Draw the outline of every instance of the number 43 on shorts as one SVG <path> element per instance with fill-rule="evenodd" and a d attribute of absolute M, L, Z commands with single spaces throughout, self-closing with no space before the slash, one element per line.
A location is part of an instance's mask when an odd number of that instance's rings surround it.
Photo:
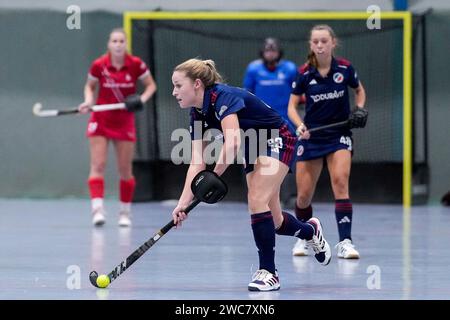
<path fill-rule="evenodd" d="M 340 141 L 341 144 L 344 144 L 348 146 L 347 150 L 352 151 L 352 139 L 350 137 L 346 136 L 341 136 Z"/>

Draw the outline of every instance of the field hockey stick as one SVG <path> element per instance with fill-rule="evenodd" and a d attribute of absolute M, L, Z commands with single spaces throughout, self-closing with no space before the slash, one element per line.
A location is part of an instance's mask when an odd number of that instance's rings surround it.
<path fill-rule="evenodd" d="M 215 173 L 204 169 L 195 176 L 191 183 L 191 190 L 194 195 L 194 199 L 184 211 L 187 214 L 201 202 L 212 204 L 222 200 L 228 192 L 228 188 L 224 181 Z M 135 262 L 164 235 L 175 226 L 173 219 L 161 229 L 117 266 L 107 275 L 100 275 L 101 279 L 95 270 L 89 274 L 89 278 L 92 285 L 99 288 L 106 288 L 110 283 L 116 279 Z M 100 283 L 96 280 L 101 280 Z"/>
<path fill-rule="evenodd" d="M 62 110 L 56 109 L 42 110 L 42 103 L 35 103 L 32 108 L 34 116 L 43 117 L 52 117 L 64 115 L 75 114 L 79 113 L 78 108 L 64 109 L 60 109 Z M 90 111 L 95 112 L 114 110 L 124 109 L 126 108 L 124 103 L 117 103 L 115 104 L 94 105 L 90 109 Z"/>
<path fill-rule="evenodd" d="M 117 278 L 131 266 L 135 262 L 162 237 L 170 230 L 175 226 L 173 220 L 168 223 L 151 237 L 150 239 L 143 244 L 112 270 L 107 276 L 109 280 L 105 287 L 107 286 Z M 97 282 L 98 274 L 96 270 L 90 272 L 89 278 L 92 285 L 98 288 L 100 288 Z M 187 214 L 202 201 L 198 199 L 194 199 L 191 203 L 184 211 Z"/>
<path fill-rule="evenodd" d="M 309 131 L 311 133 L 319 131 L 330 128 L 338 127 L 346 125 L 349 123 L 349 120 L 344 120 L 346 121 L 343 121 L 326 125 L 313 128 L 306 130 Z"/>

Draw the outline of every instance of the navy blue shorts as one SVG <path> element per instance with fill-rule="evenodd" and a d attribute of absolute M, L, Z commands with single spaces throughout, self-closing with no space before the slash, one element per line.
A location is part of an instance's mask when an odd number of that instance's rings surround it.
<path fill-rule="evenodd" d="M 324 140 L 315 140 L 311 139 L 305 140 L 300 140 L 299 144 L 297 148 L 297 161 L 304 161 L 322 158 L 331 153 L 333 153 L 339 150 L 349 150 L 353 153 L 353 140 L 351 136 L 347 135 L 343 135 Z"/>
<path fill-rule="evenodd" d="M 279 130 L 279 134 L 274 135 L 270 135 L 270 131 L 269 129 L 268 134 L 263 137 L 257 132 L 258 140 L 263 139 L 259 143 L 257 150 L 259 152 L 255 152 L 255 145 L 250 146 L 249 141 L 245 140 L 245 155 L 244 172 L 247 174 L 253 171 L 255 162 L 258 156 L 268 156 L 274 158 L 287 165 L 291 170 L 295 163 L 295 152 L 298 141 L 297 137 L 293 131 L 285 123 Z"/>

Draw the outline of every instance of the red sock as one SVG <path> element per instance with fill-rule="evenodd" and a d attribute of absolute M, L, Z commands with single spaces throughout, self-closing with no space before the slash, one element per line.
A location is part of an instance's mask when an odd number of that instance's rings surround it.
<path fill-rule="evenodd" d="M 120 180 L 120 201 L 126 203 L 131 203 L 133 198 L 135 187 L 136 182 L 134 177 L 130 178 L 132 179 L 126 180 Z"/>
<path fill-rule="evenodd" d="M 88 184 L 90 192 L 91 199 L 98 198 L 103 198 L 104 196 L 104 179 L 101 177 L 93 177 L 88 179 Z"/>

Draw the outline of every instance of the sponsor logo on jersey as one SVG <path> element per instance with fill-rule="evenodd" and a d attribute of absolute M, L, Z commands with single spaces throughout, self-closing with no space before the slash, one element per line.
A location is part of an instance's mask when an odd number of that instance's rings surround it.
<path fill-rule="evenodd" d="M 300 145 L 297 150 L 297 156 L 301 156 L 304 152 L 304 147 L 301 145 Z"/>
<path fill-rule="evenodd" d="M 325 93 L 321 94 L 313 95 L 310 96 L 313 100 L 315 103 L 323 100 L 327 100 L 336 99 L 340 98 L 344 96 L 344 90 L 337 91 L 335 90 L 332 92 Z"/>
<path fill-rule="evenodd" d="M 259 81 L 259 84 L 262 86 L 269 86 L 284 85 L 285 81 L 284 79 L 272 79 L 270 80 L 263 80 Z"/>
<path fill-rule="evenodd" d="M 335 83 L 342 83 L 344 79 L 344 77 L 342 73 L 336 72 L 338 73 L 334 73 L 333 75 L 333 79 Z"/>
<path fill-rule="evenodd" d="M 283 79 L 281 80 L 286 79 L 286 75 L 282 72 L 279 72 L 277 76 L 278 78 L 279 79 Z"/>
<path fill-rule="evenodd" d="M 103 87 L 106 88 L 112 88 L 110 89 L 119 88 L 132 88 L 136 85 L 132 82 L 128 82 L 130 83 L 103 83 Z"/>
<path fill-rule="evenodd" d="M 317 81 L 314 79 L 312 79 L 309 83 L 309 85 L 312 85 L 317 84 Z"/>
<path fill-rule="evenodd" d="M 132 77 L 127 73 L 125 77 L 125 79 L 127 82 L 132 81 Z"/>

